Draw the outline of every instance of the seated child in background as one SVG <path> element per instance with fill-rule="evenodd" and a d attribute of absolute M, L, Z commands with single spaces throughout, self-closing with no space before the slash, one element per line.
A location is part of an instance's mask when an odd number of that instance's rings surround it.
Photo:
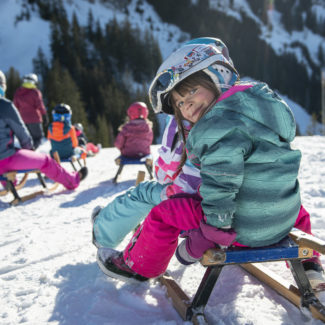
<path fill-rule="evenodd" d="M 87 151 L 87 156 L 92 156 L 100 151 L 101 147 L 101 144 L 97 144 L 97 146 L 94 144 L 88 141 L 88 140 L 84 132 L 84 129 L 82 124 L 80 123 L 75 123 L 74 126 L 76 133 L 76 134 L 78 141 L 78 145 L 83 148 Z"/>
<path fill-rule="evenodd" d="M 127 109 L 128 121 L 119 127 L 119 131 L 120 131 L 115 140 L 114 145 L 121 151 L 121 155 L 131 158 L 141 158 L 145 156 L 150 154 L 150 145 L 152 144 L 153 138 L 152 123 L 147 119 L 148 115 L 148 109 L 145 103 L 141 102 L 135 102 Z"/>
<path fill-rule="evenodd" d="M 81 158 L 85 159 L 87 155 L 84 148 L 78 146 L 78 141 L 75 129 L 71 124 L 71 119 L 72 113 L 71 108 L 68 104 L 61 103 L 54 108 L 52 112 L 53 122 L 49 125 L 48 132 L 48 136 L 47 136 L 51 143 L 51 156 L 56 151 L 57 151 L 61 159 L 65 159 L 69 158 L 74 155 L 81 155 Z"/>
<path fill-rule="evenodd" d="M 49 178 L 56 182 L 60 183 L 68 189 L 74 189 L 78 187 L 81 181 L 86 177 L 88 172 L 87 167 L 82 167 L 79 171 L 71 172 L 65 169 L 47 154 L 33 151 L 33 142 L 30 134 L 17 109 L 11 101 L 4 98 L 7 84 L 6 83 L 6 78 L 3 72 L 0 69 L 0 175 L 10 171 L 29 169 L 38 169 Z M 15 148 L 14 140 L 14 136 L 16 136 L 20 145 L 21 149 Z M 1 182 L 3 186 L 6 186 L 6 182 Z"/>

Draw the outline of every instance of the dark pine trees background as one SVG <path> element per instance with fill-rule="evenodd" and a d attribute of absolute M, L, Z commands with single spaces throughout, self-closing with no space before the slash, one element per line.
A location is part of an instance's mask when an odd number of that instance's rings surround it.
<path fill-rule="evenodd" d="M 91 11 L 89 12 L 87 26 L 81 27 L 75 14 L 70 23 L 61 0 L 50 1 L 46 0 L 28 0 L 28 5 L 24 6 L 20 19 L 28 19 L 31 10 L 37 10 L 43 19 L 51 21 L 51 46 L 52 58 L 49 63 L 40 47 L 37 57 L 33 60 L 34 72 L 41 76 L 42 84 L 41 88 L 50 118 L 52 109 L 59 103 L 68 103 L 72 109 L 72 123 L 83 123 L 88 138 L 95 143 L 101 143 L 104 147 L 111 146 L 119 126 L 125 121 L 127 107 L 134 101 L 145 101 L 149 107 L 147 95 L 147 85 L 152 79 L 162 60 L 158 44 L 149 31 L 143 33 L 131 27 L 128 19 L 119 24 L 115 19 L 102 26 L 95 20 Z M 8 86 L 7 97 L 11 99 L 15 90 L 22 83 L 18 72 L 12 68 L 7 72 L 8 80 Z M 154 129 L 156 136 L 159 129 L 154 115 L 151 111 L 149 117 L 154 123 Z"/>
<path fill-rule="evenodd" d="M 285 53 L 279 55 L 260 37 L 260 29 L 256 22 L 246 16 L 245 11 L 241 12 L 242 22 L 236 19 L 220 11 L 210 9 L 209 0 L 199 0 L 195 3 L 190 0 L 166 0 L 162 1 L 156 0 L 147 0 L 155 9 L 164 21 L 176 25 L 182 30 L 189 33 L 192 37 L 211 36 L 220 38 L 228 45 L 231 57 L 237 69 L 242 75 L 246 75 L 258 80 L 264 81 L 271 86 L 306 108 L 309 114 L 315 116 L 320 120 L 321 98 L 321 67 L 325 68 L 324 49 L 318 48 L 318 58 L 321 66 L 316 65 L 309 55 L 303 39 L 290 45 L 294 47 L 300 48 L 311 68 L 311 74 L 307 74 L 307 68 L 303 63 L 299 62 L 294 54 Z M 300 31 L 305 27 L 325 38 L 325 21 L 317 20 L 316 13 L 311 10 L 313 0 L 280 0 L 276 1 L 264 0 L 248 0 L 251 9 L 263 22 L 267 24 L 267 7 L 272 3 L 282 15 L 282 23 L 290 34 L 293 30 Z M 233 1 L 229 1 L 231 10 Z M 220 8 L 223 2 L 220 1 Z"/>

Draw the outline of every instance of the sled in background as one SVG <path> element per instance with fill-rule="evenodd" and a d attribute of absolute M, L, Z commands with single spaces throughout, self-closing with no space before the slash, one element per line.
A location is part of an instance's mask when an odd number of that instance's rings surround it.
<path fill-rule="evenodd" d="M 77 162 L 80 167 L 87 166 L 86 165 L 86 157 L 82 154 L 77 154 L 65 159 L 61 159 L 57 151 L 56 150 L 53 154 L 53 158 L 59 163 L 64 162 L 69 162 L 72 166 L 75 172 L 76 170 L 77 172 L 77 168 L 75 166 L 75 162 Z M 83 162 L 83 166 L 82 165 L 80 161 L 81 159 Z"/>
<path fill-rule="evenodd" d="M 122 155 L 115 159 L 115 163 L 119 166 L 118 170 L 114 178 L 113 179 L 113 183 L 117 183 L 117 179 L 118 177 L 121 173 L 125 165 L 145 165 L 150 177 L 150 179 L 153 179 L 153 160 L 151 155 L 148 155 L 138 159 L 139 158 L 129 158 Z"/>
<path fill-rule="evenodd" d="M 199 286 L 193 299 L 190 299 L 170 275 L 166 274 L 159 278 L 160 282 L 167 288 L 167 294 L 171 298 L 175 308 L 183 319 L 197 325 L 208 324 L 204 314 L 204 309 L 221 272 L 224 266 L 233 264 L 237 264 L 262 282 L 266 284 L 299 308 L 303 307 L 308 310 L 314 318 L 321 320 L 325 323 L 325 308 L 316 297 L 304 270 L 301 260 L 312 257 L 314 250 L 324 255 L 325 251 L 325 242 L 305 233 L 298 231 L 293 231 L 283 240 L 279 243 L 275 245 L 259 248 L 245 248 L 211 249 L 206 252 L 201 260 L 201 264 L 207 268 Z M 287 261 L 297 285 L 297 287 L 289 283 L 260 264 L 256 264 L 262 262 L 281 261 L 283 260 Z"/>
<path fill-rule="evenodd" d="M 0 196 L 3 196 L 10 192 L 14 195 L 14 200 L 9 203 L 11 205 L 16 205 L 18 204 L 34 198 L 39 195 L 44 195 L 42 194 L 53 192 L 59 185 L 59 183 L 55 183 L 49 188 L 48 188 L 44 179 L 41 173 L 38 169 L 28 169 L 24 170 L 11 171 L 0 175 L 0 181 L 6 181 L 6 189 L 0 192 Z M 32 173 L 36 173 L 39 181 L 43 188 L 43 190 L 37 191 L 30 194 L 24 196 L 20 196 L 17 191 L 21 189 L 25 184 L 28 178 L 28 175 Z M 16 178 L 17 174 L 22 174 L 20 173 L 24 173 L 24 175 L 18 184 L 14 185 Z M 56 162 L 60 164 L 60 160 L 58 152 L 54 152 L 53 157 L 56 161 Z"/>
<path fill-rule="evenodd" d="M 14 196 L 14 200 L 9 203 L 11 205 L 16 205 L 19 203 L 32 199 L 38 195 L 42 195 L 46 192 L 52 192 L 58 187 L 59 183 L 53 183 L 52 187 L 48 188 L 44 179 L 41 173 L 38 169 L 28 169 L 26 170 L 20 170 L 7 172 L 1 175 L 0 176 L 0 181 L 6 182 L 6 189 L 0 192 L 0 196 L 3 196 L 10 192 Z M 36 173 L 39 181 L 43 188 L 43 190 L 34 192 L 30 194 L 23 196 L 19 196 L 18 192 L 25 184 L 28 178 L 28 175 L 32 173 Z M 22 172 L 24 175 L 20 181 L 16 186 L 14 184 L 17 174 L 21 174 Z"/>

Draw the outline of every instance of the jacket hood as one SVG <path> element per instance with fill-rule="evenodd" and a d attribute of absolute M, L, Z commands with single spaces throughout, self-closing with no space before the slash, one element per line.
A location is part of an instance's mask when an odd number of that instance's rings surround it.
<path fill-rule="evenodd" d="M 242 92 L 238 92 L 235 94 L 216 104 L 216 106 L 226 104 L 227 110 L 231 110 L 241 114 L 261 124 L 270 129 L 284 139 L 289 142 L 293 140 L 296 134 L 296 123 L 292 112 L 286 102 L 273 91 L 264 83 L 256 83 L 251 87 Z"/>
<path fill-rule="evenodd" d="M 149 124 L 144 120 L 142 119 L 134 119 L 136 120 L 131 120 L 131 121 L 124 125 L 123 129 L 128 132 L 147 132 L 150 128 Z"/>

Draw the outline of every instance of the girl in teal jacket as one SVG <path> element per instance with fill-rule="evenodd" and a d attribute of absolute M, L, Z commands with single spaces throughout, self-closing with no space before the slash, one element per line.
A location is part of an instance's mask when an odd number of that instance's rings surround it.
<path fill-rule="evenodd" d="M 290 143 L 295 137 L 296 127 L 293 115 L 287 104 L 264 83 L 243 83 L 239 81 L 239 75 L 233 65 L 225 48 L 220 48 L 217 41 L 212 42 L 210 38 L 193 40 L 187 43 L 165 60 L 152 83 L 149 92 L 150 101 L 156 113 L 163 112 L 175 115 L 181 130 L 183 128 L 181 120 L 185 119 L 193 125 L 188 135 L 183 131 L 186 151 L 183 156 L 183 161 L 188 158 L 200 171 L 202 181 L 197 197 L 177 197 L 162 202 L 152 210 L 123 253 L 103 256 L 98 252 L 99 265 L 105 268 L 105 273 L 113 276 L 117 274 L 142 280 L 164 273 L 172 256 L 177 248 L 178 237 L 181 231 L 186 231 L 187 240 L 183 241 L 176 251 L 177 258 L 185 264 L 194 262 L 200 258 L 206 249 L 218 244 L 222 246 L 232 245 L 258 247 L 276 243 L 287 235 L 295 223 L 301 206 L 299 184 L 297 178 L 301 156 L 300 151 L 291 149 Z"/>

